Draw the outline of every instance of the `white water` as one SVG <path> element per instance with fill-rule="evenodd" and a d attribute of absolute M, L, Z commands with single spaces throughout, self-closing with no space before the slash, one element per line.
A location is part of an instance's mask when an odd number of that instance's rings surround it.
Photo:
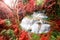
<path fill-rule="evenodd" d="M 40 13 L 36 12 L 38 13 L 34 12 L 32 15 L 32 18 L 27 17 L 27 16 L 23 18 L 21 24 L 20 24 L 23 30 L 27 30 L 25 31 L 32 30 L 30 32 L 38 34 L 45 33 L 49 32 L 50 28 L 50 24 L 44 24 L 43 18 L 49 18 L 45 15 L 43 14 L 45 13 L 42 13 L 38 12 Z M 39 23 L 41 24 L 38 24 Z"/>

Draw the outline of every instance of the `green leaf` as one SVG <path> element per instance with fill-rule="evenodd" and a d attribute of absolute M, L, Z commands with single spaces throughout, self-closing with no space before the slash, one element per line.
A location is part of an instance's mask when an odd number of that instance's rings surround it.
<path fill-rule="evenodd" d="M 59 35 L 60 37 L 60 33 L 59 31 Z"/>
<path fill-rule="evenodd" d="M 23 0 L 23 3 L 27 3 L 29 1 L 27 0 Z"/>
<path fill-rule="evenodd" d="M 10 20 L 9 21 L 7 18 L 5 22 L 7 26 L 11 26 L 11 24 Z"/>
<path fill-rule="evenodd" d="M 56 5 L 58 6 L 56 12 L 57 16 L 60 17 L 60 6 Z"/>
<path fill-rule="evenodd" d="M 57 37 L 58 33 L 57 31 L 53 31 L 52 34 L 54 37 Z"/>
<path fill-rule="evenodd" d="M 12 40 L 17 40 L 17 38 L 15 36 L 10 39 Z"/>
<path fill-rule="evenodd" d="M 8 31 L 7 29 L 7 33 L 6 31 L 7 35 L 9 35 L 10 37 L 14 36 L 14 34 L 13 30 L 9 29 Z"/>
<path fill-rule="evenodd" d="M 51 40 L 56 40 L 58 36 L 59 38 L 60 36 L 60 32 L 59 32 L 55 30 L 54 30 L 51 35 L 51 39 L 50 37 Z"/>
<path fill-rule="evenodd" d="M 52 20 L 55 19 L 55 15 L 50 15 L 48 19 L 48 20 Z"/>
<path fill-rule="evenodd" d="M 36 34 L 32 34 L 32 40 L 39 40 L 41 38 Z"/>
<path fill-rule="evenodd" d="M 53 36 L 51 36 L 50 40 L 55 40 L 57 39 Z"/>
<path fill-rule="evenodd" d="M 1 34 L 6 35 L 6 31 L 8 31 L 4 29 L 4 30 L 1 31 Z"/>
<path fill-rule="evenodd" d="M 36 5 L 42 5 L 44 2 L 44 0 L 36 0 Z"/>

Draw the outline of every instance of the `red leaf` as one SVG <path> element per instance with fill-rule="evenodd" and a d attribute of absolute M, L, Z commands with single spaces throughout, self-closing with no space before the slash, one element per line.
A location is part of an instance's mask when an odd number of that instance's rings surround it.
<path fill-rule="evenodd" d="M 21 33 L 19 39 L 20 40 L 29 40 L 28 35 L 29 34 L 25 31 L 21 31 Z"/>

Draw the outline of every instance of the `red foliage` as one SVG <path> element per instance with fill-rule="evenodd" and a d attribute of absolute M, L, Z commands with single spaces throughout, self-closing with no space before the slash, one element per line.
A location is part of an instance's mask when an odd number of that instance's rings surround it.
<path fill-rule="evenodd" d="M 59 26 L 60 24 L 60 20 L 57 20 L 56 22 Z"/>
<path fill-rule="evenodd" d="M 33 0 L 29 0 L 29 1 L 26 5 L 26 9 L 25 7 L 26 11 L 26 12 L 30 12 L 30 13 L 34 11 L 35 3 L 35 1 Z"/>
<path fill-rule="evenodd" d="M 0 40 L 9 40 L 9 37 L 1 35 L 0 36 Z"/>
<path fill-rule="evenodd" d="M 28 33 L 24 31 L 21 31 L 21 33 L 19 39 L 20 40 L 29 40 L 28 35 Z"/>
<path fill-rule="evenodd" d="M 60 31 L 60 20 L 56 20 L 58 21 L 55 21 L 57 25 L 57 27 L 55 29 L 59 31 Z"/>
<path fill-rule="evenodd" d="M 0 24 L 4 24 L 5 22 L 5 20 L 0 19 Z"/>
<path fill-rule="evenodd" d="M 19 34 L 19 29 L 17 24 L 13 25 L 12 26 L 12 27 L 14 31 L 14 32 L 16 35 Z"/>
<path fill-rule="evenodd" d="M 54 0 L 46 0 L 43 6 L 43 7 L 47 9 L 52 8 L 52 5 L 53 7 L 56 3 L 56 1 Z"/>
<path fill-rule="evenodd" d="M 0 40 L 4 40 L 2 35 L 1 37 L 0 35 Z"/>
<path fill-rule="evenodd" d="M 48 35 L 44 34 L 42 35 L 40 40 L 49 40 L 49 33 Z"/>

